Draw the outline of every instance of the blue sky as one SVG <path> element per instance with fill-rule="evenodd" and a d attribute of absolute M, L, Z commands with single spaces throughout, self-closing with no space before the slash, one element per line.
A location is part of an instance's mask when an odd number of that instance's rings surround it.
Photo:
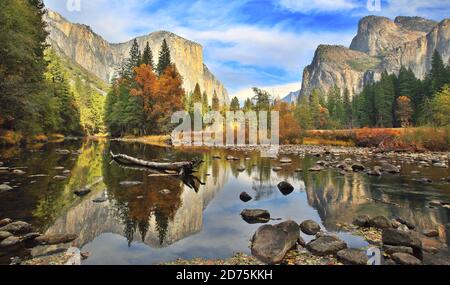
<path fill-rule="evenodd" d="M 71 21 L 90 25 L 94 31 L 110 42 L 123 42 L 137 36 L 160 30 L 167 30 L 202 44 L 204 48 L 205 63 L 226 86 L 232 95 L 236 95 L 241 99 L 250 95 L 250 87 L 255 86 L 262 87 L 279 96 L 300 89 L 303 68 L 311 62 L 316 47 L 320 44 L 337 44 L 348 46 L 357 30 L 357 23 L 361 17 L 374 14 L 393 18 L 398 15 L 423 16 L 431 19 L 440 20 L 450 15 L 450 0 L 381 0 L 381 11 L 370 11 L 366 0 L 200 0 L 43 0 L 48 7 L 60 13 Z M 71 11 L 67 7 L 67 2 L 80 1 L 80 11 Z"/>

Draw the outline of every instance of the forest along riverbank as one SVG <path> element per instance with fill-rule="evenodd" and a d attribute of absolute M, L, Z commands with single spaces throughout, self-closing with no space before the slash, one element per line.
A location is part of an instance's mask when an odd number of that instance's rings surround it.
<path fill-rule="evenodd" d="M 246 232 L 246 240 L 252 237 L 251 251 L 236 254 L 230 259 L 212 259 L 196 258 L 162 262 L 168 264 L 265 264 L 269 263 L 292 264 L 361 264 L 366 262 L 365 252 L 368 246 L 374 246 L 382 250 L 385 264 L 447 264 L 450 256 L 448 252 L 449 236 L 448 215 L 450 195 L 446 194 L 440 198 L 426 197 L 426 207 L 443 213 L 440 226 L 417 224 L 402 215 L 400 209 L 405 206 L 383 196 L 372 196 L 360 199 L 371 199 L 372 204 L 380 204 L 399 209 L 399 215 L 359 215 L 355 212 L 350 222 L 330 223 L 330 218 L 321 214 L 321 207 L 332 207 L 336 202 L 328 199 L 326 193 L 323 198 L 310 196 L 319 194 L 322 189 L 315 186 L 311 193 L 307 190 L 309 204 L 319 211 L 323 224 L 316 220 L 303 219 L 289 220 L 290 213 L 283 216 L 273 205 L 266 209 L 267 203 L 261 203 L 249 187 L 241 184 L 242 189 L 234 197 L 245 210 L 240 213 L 244 223 L 251 226 Z M 254 147 L 230 147 L 206 151 L 204 157 L 206 164 L 220 162 L 220 169 L 231 167 L 237 177 L 258 165 L 259 173 L 268 167 L 276 180 L 276 190 L 282 199 L 291 199 L 296 184 L 285 181 L 296 175 L 305 175 L 301 180 L 306 182 L 319 175 L 331 172 L 344 178 L 359 175 L 376 179 L 385 179 L 388 184 L 394 181 L 404 181 L 393 185 L 413 184 L 416 189 L 435 187 L 443 191 L 450 191 L 449 153 L 428 152 L 412 153 L 382 152 L 376 149 L 288 145 L 280 147 L 278 156 L 257 162 Z M 71 233 L 51 235 L 45 231 L 48 226 L 41 227 L 42 235 L 28 223 L 4 218 L 1 222 L 0 251 L 2 256 L 7 252 L 13 258 L 9 261 L 14 264 L 66 264 L 89 254 L 83 254 L 73 246 L 81 248 L 86 245 Z M 76 158 L 81 159 L 83 168 L 87 165 L 100 165 L 90 146 L 85 146 L 80 150 L 59 148 L 50 152 L 60 164 L 64 158 L 71 163 L 65 167 L 54 167 L 53 171 L 64 171 L 64 178 L 79 180 Z M 31 179 L 38 179 L 32 168 L 23 167 L 2 155 L 0 171 L 12 180 L 8 181 L 0 180 L 2 194 L 16 192 L 18 196 L 22 187 L 13 177 L 33 176 Z M 153 152 L 158 155 L 153 160 L 178 159 L 188 153 L 196 153 L 195 149 L 181 149 L 177 157 L 159 149 Z M 338 233 L 348 233 L 362 238 L 368 242 L 364 247 L 355 247 Z M 140 148 L 129 148 L 124 144 L 122 151 L 129 154 L 140 153 Z M 34 254 L 34 258 L 28 261 L 29 255 L 22 255 L 15 251 L 18 247 Z M 103 148 L 99 148 L 100 153 L 109 168 L 110 161 Z M 301 168 L 297 168 L 298 159 L 310 159 L 310 163 L 303 163 Z M 55 175 L 52 180 L 61 183 L 62 175 Z M 414 196 L 406 196 L 405 200 L 412 199 L 410 207 L 413 211 Z M 324 205 L 316 204 L 315 198 L 323 200 Z M 131 177 L 121 175 L 119 179 L 125 180 Z M 98 200 L 90 196 L 86 199 Z M 200 188 L 199 193 L 207 189 Z M 171 195 L 164 192 L 160 195 Z M 177 148 L 169 148 L 171 152 Z M 231 215 L 239 215 L 238 211 Z M 201 254 L 193 252 L 193 256 Z M 207 225 L 203 231 L 208 231 Z"/>

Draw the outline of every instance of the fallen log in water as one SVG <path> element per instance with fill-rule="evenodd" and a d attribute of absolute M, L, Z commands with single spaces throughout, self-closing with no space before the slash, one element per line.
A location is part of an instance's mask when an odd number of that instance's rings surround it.
<path fill-rule="evenodd" d="M 187 175 L 193 173 L 194 171 L 203 161 L 196 159 L 190 161 L 178 162 L 174 162 L 170 163 L 170 162 L 165 163 L 146 161 L 126 155 L 122 154 L 117 154 L 117 155 L 112 152 L 110 152 L 113 159 L 120 164 L 139 166 L 161 171 L 166 172 L 171 171 L 175 171 L 180 175 Z"/>

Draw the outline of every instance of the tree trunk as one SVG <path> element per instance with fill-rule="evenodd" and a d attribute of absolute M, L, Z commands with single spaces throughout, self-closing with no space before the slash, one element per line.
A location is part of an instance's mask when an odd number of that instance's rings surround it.
<path fill-rule="evenodd" d="M 190 161 L 167 163 L 152 162 L 143 160 L 126 155 L 122 154 L 118 154 L 116 155 L 111 152 L 110 153 L 113 159 L 120 164 L 130 165 L 141 166 L 156 170 L 163 171 L 174 171 L 180 175 L 187 175 L 193 173 L 194 171 L 203 161 L 195 159 Z"/>

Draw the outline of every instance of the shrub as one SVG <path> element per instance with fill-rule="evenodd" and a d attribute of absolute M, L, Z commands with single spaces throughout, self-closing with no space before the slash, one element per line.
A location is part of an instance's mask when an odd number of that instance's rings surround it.
<path fill-rule="evenodd" d="M 439 128 L 427 127 L 418 128 L 412 129 L 407 130 L 400 136 L 399 141 L 403 143 L 415 146 L 419 149 L 423 148 L 432 151 L 450 151 L 450 127 Z"/>
<path fill-rule="evenodd" d="M 401 135 L 402 131 L 395 129 L 376 129 L 362 128 L 364 129 L 359 129 L 355 131 L 355 144 L 360 147 L 382 147 L 393 143 L 397 137 Z"/>
<path fill-rule="evenodd" d="M 23 137 L 21 133 L 8 130 L 0 133 L 0 145 L 16 145 L 20 143 Z"/>

